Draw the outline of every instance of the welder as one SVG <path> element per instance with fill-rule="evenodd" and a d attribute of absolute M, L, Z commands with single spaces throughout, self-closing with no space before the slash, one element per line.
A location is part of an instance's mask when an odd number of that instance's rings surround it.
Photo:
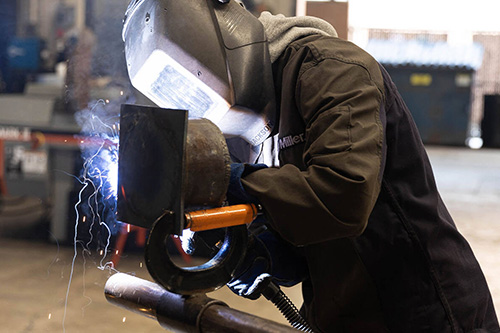
<path fill-rule="evenodd" d="M 437 190 L 430 163 L 410 113 L 386 71 L 367 53 L 350 42 L 340 39 L 331 25 L 317 18 L 274 16 L 265 11 L 257 20 L 232 0 L 133 0 L 125 19 L 124 38 L 129 54 L 137 55 L 127 59 L 131 79 L 136 88 L 161 107 L 188 109 L 192 117 L 205 117 L 215 122 L 227 136 L 234 163 L 228 195 L 228 203 L 253 202 L 262 205 L 266 217 L 252 223 L 255 229 L 265 226 L 269 229 L 256 237 L 242 267 L 228 286 L 239 295 L 253 299 L 259 296 L 261 283 L 271 277 L 279 284 L 287 286 L 302 282 L 304 303 L 301 310 L 311 326 L 318 332 L 496 332 L 500 330 L 487 283 L 468 243 L 458 231 Z M 266 147 L 273 147 L 279 158 L 279 167 L 270 167 L 272 162 L 264 160 Z"/>

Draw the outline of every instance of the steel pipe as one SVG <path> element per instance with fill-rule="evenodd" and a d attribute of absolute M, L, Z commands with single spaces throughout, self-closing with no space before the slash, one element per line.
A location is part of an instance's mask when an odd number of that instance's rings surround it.
<path fill-rule="evenodd" d="M 196 207 L 201 206 L 220 206 L 225 198 L 229 184 L 231 168 L 230 167 L 231 160 L 224 136 L 218 127 L 210 121 L 206 119 L 189 119 L 187 127 L 185 162 L 184 201 L 186 206 Z"/>
<path fill-rule="evenodd" d="M 107 300 L 114 305 L 124 308 L 128 310 L 157 320 L 162 327 L 173 332 L 199 332 L 203 333 L 246 332 L 266 333 L 289 332 L 298 332 L 293 328 L 262 318 L 230 308 L 223 302 L 209 298 L 205 295 L 184 296 L 172 293 L 167 291 L 155 283 L 123 273 L 116 273 L 107 280 L 105 287 L 105 295 Z"/>

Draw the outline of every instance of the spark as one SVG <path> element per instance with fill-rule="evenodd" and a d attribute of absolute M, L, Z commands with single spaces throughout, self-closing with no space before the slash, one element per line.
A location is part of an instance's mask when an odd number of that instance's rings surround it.
<path fill-rule="evenodd" d="M 65 330 L 65 323 L 70 290 L 75 270 L 75 264 L 78 253 L 78 245 L 82 246 L 84 271 L 85 274 L 86 256 L 92 256 L 91 245 L 95 237 L 93 231 L 97 231 L 100 236 L 97 240 L 100 259 L 97 268 L 101 270 L 115 270 L 112 262 L 106 260 L 111 239 L 113 225 L 117 225 L 116 216 L 116 199 L 118 171 L 118 147 L 119 125 L 109 125 L 105 123 L 117 117 L 109 118 L 104 121 L 93 112 L 98 106 L 108 104 L 109 100 L 99 100 L 92 110 L 86 110 L 85 118 L 88 122 L 87 126 L 91 132 L 91 140 L 80 140 L 84 163 L 80 177 L 72 176 L 82 185 L 78 194 L 78 199 L 74 207 L 76 214 L 73 241 L 73 255 L 64 305 L 64 312 L 62 322 L 63 333 Z M 79 232 L 80 224 L 88 221 L 85 226 L 88 233 L 88 240 L 83 240 Z M 84 288 L 83 296 L 89 300 L 88 304 L 82 308 L 82 312 L 92 303 L 92 299 L 85 295 L 85 276 L 83 280 Z"/>
<path fill-rule="evenodd" d="M 123 317 L 122 320 L 123 323 L 125 323 L 126 319 L 126 317 Z"/>
<path fill-rule="evenodd" d="M 142 269 L 143 266 L 143 263 L 141 261 L 139 265 Z"/>
<path fill-rule="evenodd" d="M 124 90 L 120 91 L 120 95 L 123 96 L 124 95 L 124 91 L 122 91 Z"/>
<path fill-rule="evenodd" d="M 131 229 L 131 228 L 130 224 L 127 224 L 127 233 L 130 233 Z"/>
<path fill-rule="evenodd" d="M 84 249 L 83 252 L 83 270 L 82 279 L 83 293 L 83 297 L 84 297 L 88 300 L 87 304 L 82 307 L 81 309 L 82 313 L 82 317 L 84 317 L 85 313 L 85 309 L 92 304 L 92 298 L 86 295 L 86 279 L 85 281 L 86 273 L 86 254 L 90 256 L 91 252 L 87 249 Z"/>
<path fill-rule="evenodd" d="M 117 251 L 116 249 L 115 254 L 118 255 L 119 251 L 118 249 Z"/>
<path fill-rule="evenodd" d="M 58 241 L 56 237 L 49 231 L 50 236 L 53 238 L 56 243 L 57 249 L 56 256 L 55 254 L 54 258 L 50 264 L 47 269 L 47 277 L 51 276 L 50 275 L 50 270 L 53 264 L 59 261 L 60 246 Z"/>
<path fill-rule="evenodd" d="M 48 315 L 48 320 L 50 320 L 52 316 L 52 315 L 50 312 Z"/>
<path fill-rule="evenodd" d="M 78 206 L 82 201 L 82 194 L 87 187 L 88 187 L 89 183 L 84 183 L 80 182 L 83 184 L 82 188 L 79 193 L 78 197 L 78 201 L 75 206 L 76 220 L 74 230 L 74 251 L 71 266 L 70 274 L 67 288 L 66 293 L 64 311 L 63 315 L 62 324 L 63 332 L 65 332 L 65 321 L 67 312 L 67 308 L 69 296 L 69 293 L 74 272 L 74 267 L 77 255 L 77 246 L 78 242 L 77 235 L 78 237 L 79 213 Z"/>

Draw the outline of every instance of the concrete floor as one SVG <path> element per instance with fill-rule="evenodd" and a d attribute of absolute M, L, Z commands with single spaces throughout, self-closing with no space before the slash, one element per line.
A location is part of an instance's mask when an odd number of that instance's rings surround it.
<path fill-rule="evenodd" d="M 0 239 L 0 332 L 165 332 L 155 321 L 112 306 L 104 298 L 103 287 L 110 274 L 108 270 L 97 269 L 100 264 L 98 253 L 84 257 L 79 248 L 69 290 L 68 285 L 74 253 L 73 249 L 40 242 Z M 500 214 L 500 150 L 484 150 L 474 151 L 462 148 L 427 147 L 442 196 L 459 228 L 469 241 L 482 267 L 490 286 L 497 309 L 500 309 L 500 267 L 497 263 L 500 256 L 500 229 L 498 225 Z M 226 287 L 208 296 L 226 301 L 232 307 L 284 323 L 285 321 L 274 307 L 266 300 L 250 301 L 234 296 Z M 145 278 L 149 278 L 140 254 L 126 254 L 121 260 L 118 269 Z M 294 287 L 285 291 L 298 306 L 301 302 L 300 288 Z"/>

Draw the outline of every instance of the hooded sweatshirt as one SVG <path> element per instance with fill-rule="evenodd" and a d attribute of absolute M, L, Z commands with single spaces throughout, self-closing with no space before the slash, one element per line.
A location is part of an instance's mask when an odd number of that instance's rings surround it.
<path fill-rule="evenodd" d="M 260 15 L 259 20 L 263 24 L 268 40 L 271 59 L 273 63 L 281 54 L 290 43 L 302 37 L 317 34 L 328 36 L 337 37 L 337 33 L 334 27 L 324 20 L 314 17 L 303 16 L 301 17 L 286 17 L 281 14 L 277 15 L 273 15 L 269 12 L 265 11 Z"/>

